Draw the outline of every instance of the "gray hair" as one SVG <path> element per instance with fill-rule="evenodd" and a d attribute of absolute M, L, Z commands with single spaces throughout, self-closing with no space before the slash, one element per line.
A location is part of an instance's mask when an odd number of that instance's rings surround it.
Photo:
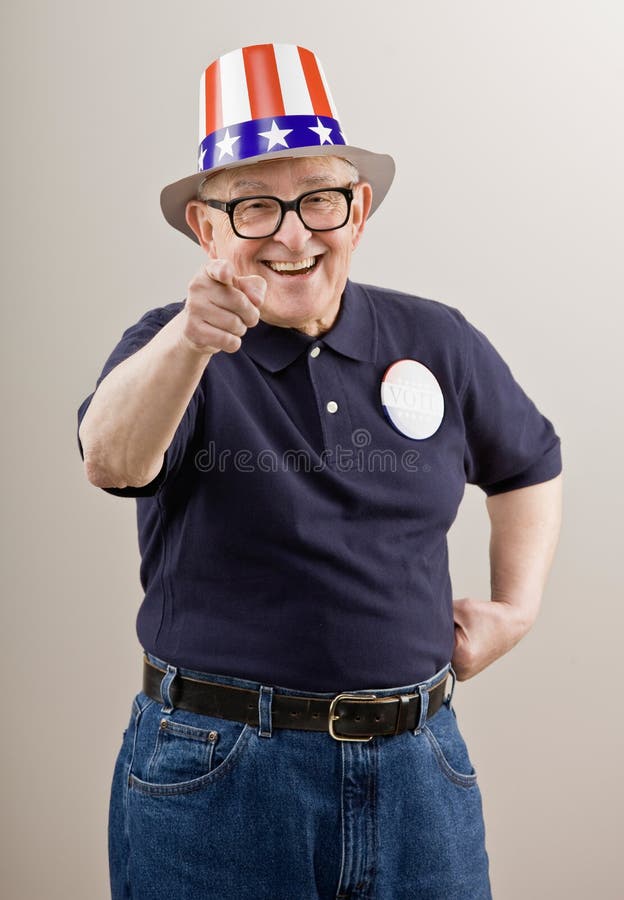
<path fill-rule="evenodd" d="M 221 170 L 215 173 L 209 173 L 200 183 L 197 193 L 197 199 L 202 201 L 210 199 L 209 194 L 205 191 L 207 185 L 217 180 L 220 176 L 228 174 L 232 170 Z M 354 184 L 358 183 L 360 176 L 357 167 L 349 160 L 343 157 L 336 156 L 348 169 L 350 180 Z M 319 157 L 323 159 L 328 157 Z"/>

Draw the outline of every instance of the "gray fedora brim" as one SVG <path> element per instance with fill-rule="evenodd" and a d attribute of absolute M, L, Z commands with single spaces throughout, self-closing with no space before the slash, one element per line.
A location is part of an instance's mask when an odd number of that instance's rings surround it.
<path fill-rule="evenodd" d="M 372 203 L 369 216 L 375 212 L 388 192 L 395 174 L 395 163 L 391 156 L 377 153 L 346 145 L 325 145 L 319 146 L 303 147 L 284 151 L 274 151 L 236 161 L 208 170 L 199 172 L 168 185 L 161 191 L 160 203 L 163 214 L 169 224 L 197 243 L 197 238 L 186 222 L 185 212 L 188 201 L 197 198 L 197 193 L 202 182 L 205 178 L 218 172 L 255 164 L 266 160 L 292 158 L 326 156 L 337 156 L 351 161 L 356 167 L 360 175 L 360 180 L 370 183 L 372 190 Z"/>

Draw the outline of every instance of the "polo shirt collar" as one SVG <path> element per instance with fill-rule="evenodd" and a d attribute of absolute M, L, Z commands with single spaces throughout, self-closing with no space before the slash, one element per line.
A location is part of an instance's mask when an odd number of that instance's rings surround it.
<path fill-rule="evenodd" d="M 242 349 L 256 362 L 271 372 L 280 371 L 293 362 L 298 356 L 315 343 L 325 344 L 341 355 L 363 362 L 375 362 L 377 347 L 377 322 L 371 302 L 364 288 L 348 280 L 343 293 L 338 317 L 331 329 L 319 338 L 312 337 L 294 329 L 271 325 L 262 321 L 247 331 L 242 340 Z"/>

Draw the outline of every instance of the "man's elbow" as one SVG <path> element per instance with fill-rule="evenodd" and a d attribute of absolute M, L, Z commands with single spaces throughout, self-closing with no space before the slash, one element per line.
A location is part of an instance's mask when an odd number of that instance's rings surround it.
<path fill-rule="evenodd" d="M 112 488 L 143 487 L 151 482 L 161 470 L 164 458 L 162 457 L 140 473 L 128 473 L 110 466 L 109 462 L 103 459 L 102 455 L 85 450 L 84 463 L 85 474 L 89 483 L 98 488 Z"/>
<path fill-rule="evenodd" d="M 118 474 L 111 472 L 110 468 L 102 464 L 101 460 L 97 457 L 85 451 L 84 464 L 84 469 L 86 477 L 90 484 L 99 488 L 123 488 L 129 486 L 129 480 L 124 478 Z"/>

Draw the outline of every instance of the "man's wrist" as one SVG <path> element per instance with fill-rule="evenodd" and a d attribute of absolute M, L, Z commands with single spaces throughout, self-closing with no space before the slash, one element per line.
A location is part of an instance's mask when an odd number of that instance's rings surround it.
<path fill-rule="evenodd" d="M 528 633 L 535 622 L 539 611 L 540 599 L 529 596 L 512 599 L 492 596 L 491 602 L 496 605 L 496 609 L 500 613 L 510 637 L 513 641 L 512 646 Z"/>

